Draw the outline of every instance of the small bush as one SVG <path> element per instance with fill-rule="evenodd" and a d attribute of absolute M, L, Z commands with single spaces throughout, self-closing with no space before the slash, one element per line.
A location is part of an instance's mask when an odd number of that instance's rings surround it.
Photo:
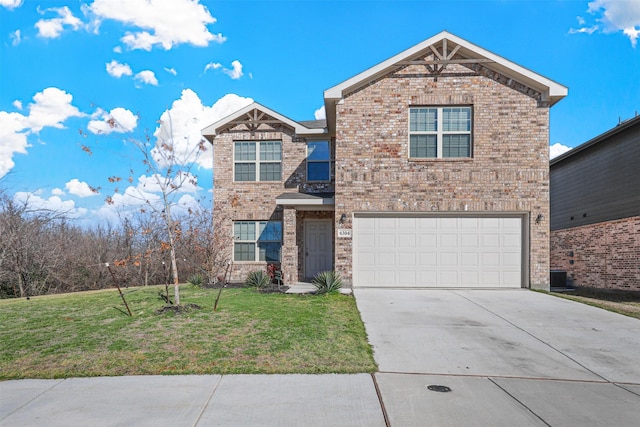
<path fill-rule="evenodd" d="M 249 273 L 244 283 L 246 286 L 253 287 L 260 289 L 265 288 L 269 286 L 271 281 L 269 276 L 264 271 L 260 270 L 256 270 Z"/>
<path fill-rule="evenodd" d="M 325 271 L 317 274 L 314 278 L 312 283 L 316 288 L 316 294 L 320 295 L 324 294 L 338 291 L 342 286 L 342 280 L 340 276 L 334 271 Z"/>
<path fill-rule="evenodd" d="M 192 286 L 195 287 L 199 288 L 203 287 L 204 283 L 204 279 L 202 275 L 198 274 L 193 274 L 195 275 L 190 276 L 187 283 Z"/>

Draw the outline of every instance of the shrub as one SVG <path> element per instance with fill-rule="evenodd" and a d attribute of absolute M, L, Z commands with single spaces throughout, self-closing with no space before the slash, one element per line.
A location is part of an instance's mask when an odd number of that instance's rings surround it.
<path fill-rule="evenodd" d="M 269 276 L 265 272 L 261 270 L 257 270 L 249 273 L 244 283 L 246 286 L 253 287 L 260 289 L 265 288 L 269 286 L 271 281 Z"/>
<path fill-rule="evenodd" d="M 189 278 L 187 283 L 192 286 L 198 288 L 203 287 L 204 283 L 204 278 L 202 275 L 198 274 L 194 274 L 189 277 Z"/>
<path fill-rule="evenodd" d="M 334 271 L 325 271 L 317 274 L 314 278 L 312 283 L 316 288 L 316 294 L 320 295 L 337 291 L 342 287 L 342 280 L 338 273 Z"/>

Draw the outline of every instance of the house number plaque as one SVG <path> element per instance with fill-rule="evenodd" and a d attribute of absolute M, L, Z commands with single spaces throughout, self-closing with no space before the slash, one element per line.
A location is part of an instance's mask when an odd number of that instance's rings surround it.
<path fill-rule="evenodd" d="M 338 237 L 341 238 L 351 238 L 352 236 L 352 230 L 350 229 L 338 229 Z"/>

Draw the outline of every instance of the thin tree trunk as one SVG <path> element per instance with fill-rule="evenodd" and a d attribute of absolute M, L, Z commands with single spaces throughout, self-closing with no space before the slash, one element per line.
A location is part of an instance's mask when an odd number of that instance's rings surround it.
<path fill-rule="evenodd" d="M 174 304 L 178 306 L 180 305 L 179 284 L 179 280 L 177 266 L 175 247 L 175 243 L 174 234 L 172 228 L 172 219 L 170 211 L 170 205 L 164 194 L 165 216 L 165 221 L 169 238 L 170 254 L 174 288 Z"/>

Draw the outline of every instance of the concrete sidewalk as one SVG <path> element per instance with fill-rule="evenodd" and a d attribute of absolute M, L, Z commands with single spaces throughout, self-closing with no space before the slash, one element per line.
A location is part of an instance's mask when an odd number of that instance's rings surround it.
<path fill-rule="evenodd" d="M 9 427 L 30 426 L 64 427 L 79 426 L 258 426 L 385 426 L 382 410 L 376 393 L 372 376 L 368 374 L 349 375 L 259 375 L 153 376 L 81 378 L 58 380 L 24 380 L 0 382 L 0 425 Z"/>

